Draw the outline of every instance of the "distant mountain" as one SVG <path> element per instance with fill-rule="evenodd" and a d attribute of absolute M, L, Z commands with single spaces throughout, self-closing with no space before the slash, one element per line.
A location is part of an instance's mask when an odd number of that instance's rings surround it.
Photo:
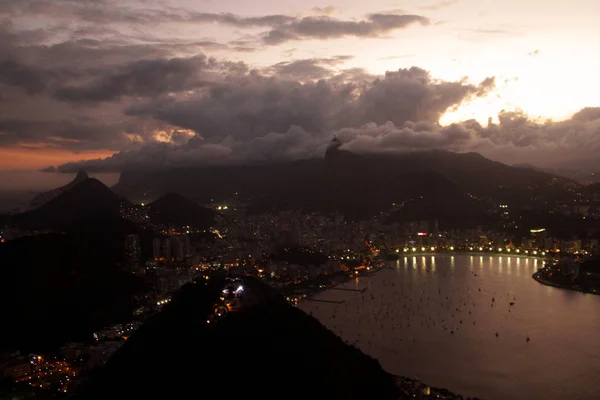
<path fill-rule="evenodd" d="M 66 191 L 89 178 L 88 174 L 84 170 L 80 170 L 73 181 L 64 186 L 41 193 L 34 197 L 31 203 L 31 207 L 38 207 L 50 201 Z"/>
<path fill-rule="evenodd" d="M 600 181 L 600 174 L 591 172 L 585 170 L 581 170 L 566 168 L 541 168 L 528 163 L 514 164 L 513 167 L 518 168 L 528 169 L 558 176 L 564 177 L 571 180 L 575 181 L 581 184 L 585 185 L 593 183 Z"/>
<path fill-rule="evenodd" d="M 345 343 L 314 318 L 289 305 L 271 288 L 252 278 L 244 278 L 245 298 L 254 305 L 229 314 L 222 320 L 209 324 L 205 323 L 225 285 L 222 279 L 211 277 L 210 281 L 190 284 L 183 287 L 161 313 L 148 320 L 116 353 L 91 381 L 74 398 L 84 400 L 117 398 L 189 398 L 193 392 L 200 398 L 239 397 L 254 399 L 368 399 L 379 400 L 408 398 L 396 387 L 394 377 L 384 371 L 376 360 L 364 354 L 354 346 Z"/>
<path fill-rule="evenodd" d="M 515 168 L 519 168 L 530 169 L 532 170 L 546 172 L 544 169 L 540 168 L 528 163 L 520 163 L 518 164 L 513 164 L 512 166 Z"/>
<path fill-rule="evenodd" d="M 513 167 L 487 159 L 477 153 L 456 153 L 444 151 L 417 152 L 399 155 L 357 154 L 342 150 L 336 143 L 330 146 L 324 159 L 312 159 L 267 165 L 235 165 L 153 171 L 127 171 L 122 173 L 120 181 L 113 189 L 131 200 L 147 196 L 157 197 L 167 192 L 176 192 L 199 202 L 208 202 L 211 198 L 224 199 L 237 192 L 241 198 L 250 199 L 250 204 L 256 210 L 283 209 L 303 209 L 328 213 L 338 211 L 353 219 L 367 219 L 379 214 L 392 212 L 392 203 L 410 204 L 414 213 L 441 219 L 448 217 L 454 220 L 463 220 L 479 213 L 479 206 L 474 199 L 484 197 L 521 205 L 539 204 L 540 199 L 551 201 L 569 196 L 569 188 L 580 185 L 567 179 L 542 172 Z M 403 218 L 418 218 L 405 212 Z"/>
<path fill-rule="evenodd" d="M 189 226 L 200 229 L 205 229 L 209 227 L 214 223 L 215 213 L 213 210 L 200 206 L 178 194 L 174 193 L 167 193 L 167 194 L 148 205 L 148 215 L 153 223 L 166 225 L 183 226 Z"/>
<path fill-rule="evenodd" d="M 44 204 L 33 210 L 12 216 L 11 222 L 23 228 L 36 229 L 63 229 L 90 220 L 120 220 L 120 209 L 122 202 L 121 198 L 99 181 L 91 177 L 82 181 L 68 185 L 54 197 Z"/>

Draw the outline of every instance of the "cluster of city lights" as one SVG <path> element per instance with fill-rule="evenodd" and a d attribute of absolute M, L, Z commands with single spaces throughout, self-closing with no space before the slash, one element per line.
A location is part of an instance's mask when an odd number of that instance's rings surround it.
<path fill-rule="evenodd" d="M 437 250 L 435 247 L 422 247 L 419 249 L 415 247 L 410 248 L 406 247 L 402 250 L 405 253 L 412 252 L 416 252 L 419 250 L 422 252 L 430 251 L 433 252 Z M 486 250 L 493 251 L 495 250 L 500 253 L 505 252 L 510 254 L 513 250 L 510 248 L 500 248 L 494 249 L 494 247 L 485 248 L 483 247 L 478 247 L 477 250 L 482 251 Z M 534 250 L 530 253 L 533 255 L 538 255 L 545 256 L 547 251 L 540 251 Z M 454 246 L 451 246 L 446 249 L 450 251 L 455 251 Z M 524 249 L 523 254 L 529 255 L 530 251 Z M 514 252 L 520 254 L 522 250 L 518 249 L 515 249 Z M 475 247 L 469 247 L 469 251 L 475 251 Z M 400 253 L 400 249 L 396 249 L 396 253 Z"/>
<path fill-rule="evenodd" d="M 170 299 L 163 299 L 165 300 L 161 300 L 157 302 L 157 305 L 163 305 L 168 303 L 172 300 Z"/>

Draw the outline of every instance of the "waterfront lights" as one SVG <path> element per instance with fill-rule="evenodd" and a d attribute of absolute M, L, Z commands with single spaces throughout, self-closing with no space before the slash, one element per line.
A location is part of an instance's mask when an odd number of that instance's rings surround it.
<path fill-rule="evenodd" d="M 508 248 L 505 250 L 510 253 L 512 251 L 510 250 L 512 249 Z"/>
<path fill-rule="evenodd" d="M 520 249 L 517 249 L 516 252 L 519 253 L 520 253 Z"/>
<path fill-rule="evenodd" d="M 498 248 L 498 252 L 502 252 L 503 249 L 502 248 Z"/>
<path fill-rule="evenodd" d="M 415 252 L 417 249 L 414 247 L 412 247 L 411 251 L 412 249 L 412 252 Z"/>
<path fill-rule="evenodd" d="M 525 250 L 525 254 L 528 254 L 530 252 L 527 250 Z"/>
<path fill-rule="evenodd" d="M 425 247 L 422 247 L 421 250 L 422 251 L 424 252 L 426 250 Z"/>
<path fill-rule="evenodd" d="M 546 254 L 545 250 L 544 252 L 541 253 L 543 257 L 544 256 L 546 255 Z"/>
<path fill-rule="evenodd" d="M 433 251 L 436 249 L 433 247 L 431 247 L 430 250 Z"/>
<path fill-rule="evenodd" d="M 533 254 L 536 255 L 537 255 L 537 251 L 533 251 Z"/>
<path fill-rule="evenodd" d="M 452 247 L 451 245 L 450 250 L 453 251 L 454 249 L 453 245 Z"/>
<path fill-rule="evenodd" d="M 483 248 L 481 247 L 479 247 L 479 251 L 483 251 Z"/>
<path fill-rule="evenodd" d="M 473 251 L 473 247 L 469 247 L 469 250 L 472 251 Z"/>
<path fill-rule="evenodd" d="M 490 247 L 489 250 L 492 251 L 493 249 L 493 247 Z"/>
<path fill-rule="evenodd" d="M 396 249 L 396 253 L 399 253 L 399 249 Z"/>

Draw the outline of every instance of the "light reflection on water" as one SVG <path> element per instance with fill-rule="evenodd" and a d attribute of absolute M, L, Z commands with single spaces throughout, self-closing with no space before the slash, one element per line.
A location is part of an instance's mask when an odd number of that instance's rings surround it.
<path fill-rule="evenodd" d="M 333 331 L 379 360 L 385 369 L 395 374 L 415 376 L 432 385 L 446 387 L 461 394 L 489 399 L 600 399 L 596 375 L 600 368 L 600 342 L 596 339 L 600 323 L 600 297 L 539 285 L 530 275 L 544 264 L 541 260 L 513 256 L 475 257 L 470 255 L 438 256 L 433 257 L 403 257 L 388 269 L 353 283 L 348 287 L 367 288 L 365 293 L 331 290 L 318 294 L 316 299 L 345 300 L 341 305 L 307 301 L 300 304 L 301 308 L 311 312 Z"/>

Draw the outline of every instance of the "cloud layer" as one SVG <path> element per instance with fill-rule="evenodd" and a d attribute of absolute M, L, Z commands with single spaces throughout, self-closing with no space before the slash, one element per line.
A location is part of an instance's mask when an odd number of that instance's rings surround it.
<path fill-rule="evenodd" d="M 428 26 L 431 20 L 424 16 L 395 12 L 370 14 L 356 19 L 335 18 L 337 11 L 330 7 L 311 10 L 312 16 L 268 15 L 250 17 L 224 13 L 206 13 L 158 5 L 146 1 L 0 0 L 0 146 L 38 149 L 57 148 L 75 151 L 108 150 L 116 152 L 111 158 L 54 166 L 49 170 L 72 171 L 82 166 L 95 171 L 119 171 L 129 168 L 155 168 L 207 164 L 265 162 L 322 156 L 332 135 L 337 135 L 346 149 L 359 152 L 401 152 L 432 149 L 479 152 L 507 162 L 568 162 L 574 159 L 593 161 L 600 149 L 600 108 L 586 108 L 563 122 L 533 120 L 521 112 L 501 111 L 497 123 L 481 124 L 470 120 L 443 127 L 439 122 L 444 113 L 474 99 L 487 96 L 496 88 L 494 76 L 474 84 L 471 80 L 444 81 L 433 78 L 428 71 L 417 67 L 398 69 L 377 77 L 360 68 L 344 68 L 353 58 L 348 54 L 332 54 L 326 57 L 300 58 L 259 67 L 213 55 L 211 51 L 247 52 L 292 41 L 383 37 L 414 26 Z M 233 28 L 238 38 L 225 41 L 203 38 L 152 35 L 151 27 L 160 24 L 170 27 L 213 26 Z M 445 0 L 424 9 L 430 11 L 452 4 Z M 31 19 L 46 21 L 43 28 L 32 28 Z"/>

